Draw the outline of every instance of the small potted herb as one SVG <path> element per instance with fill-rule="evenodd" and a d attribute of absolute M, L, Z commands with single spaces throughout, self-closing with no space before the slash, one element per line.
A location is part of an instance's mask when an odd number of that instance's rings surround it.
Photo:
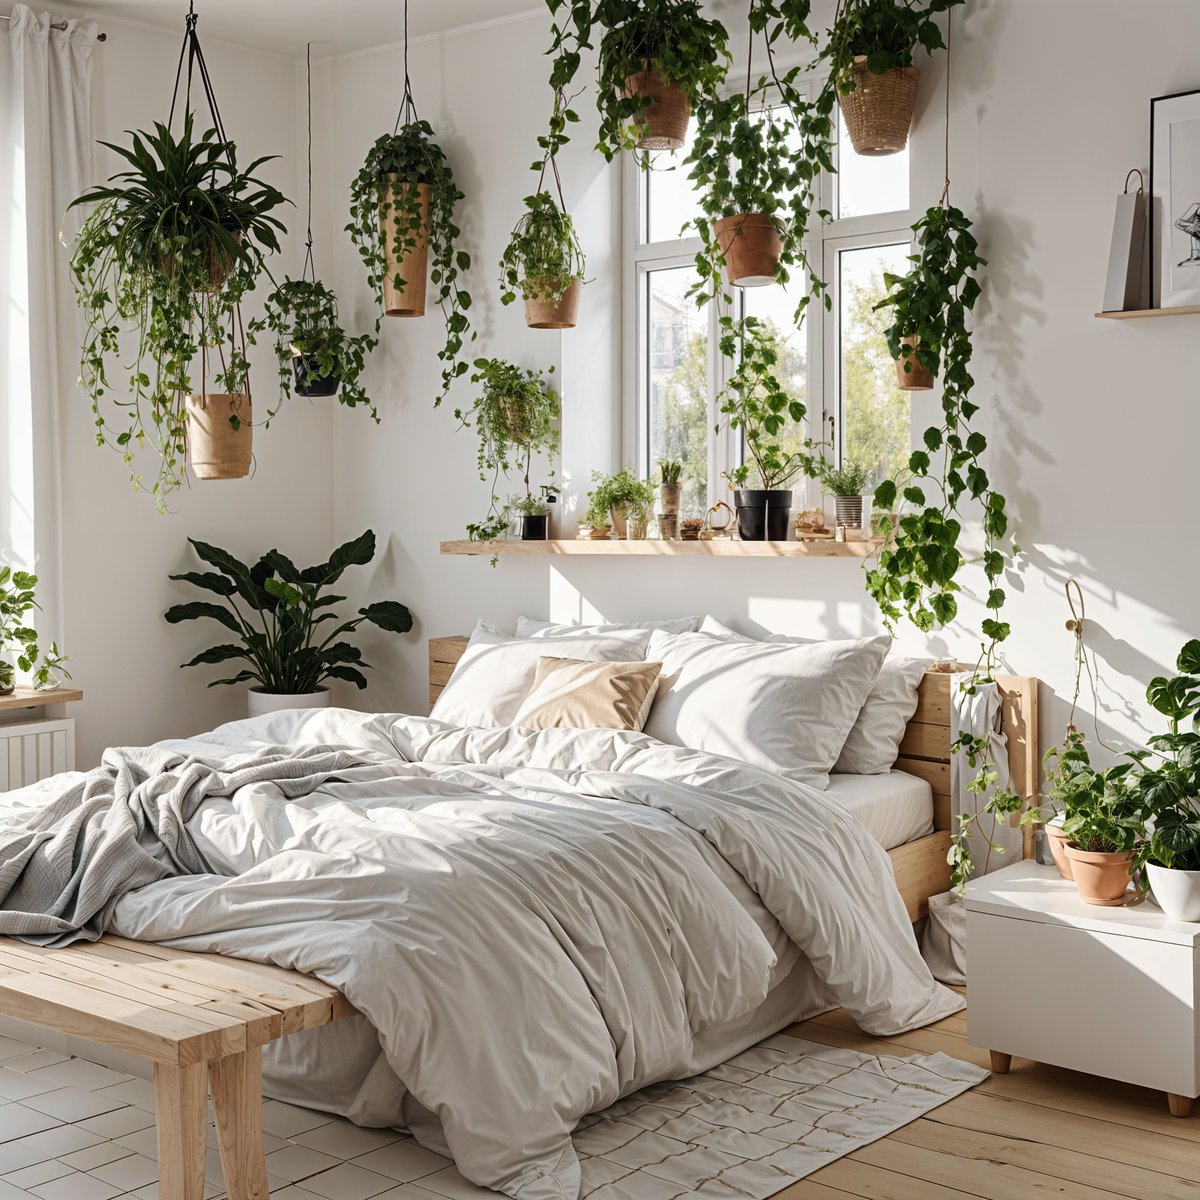
<path fill-rule="evenodd" d="M 40 691 L 61 686 L 62 677 L 71 678 L 64 665 L 67 660 L 59 651 L 56 643 L 52 641 L 46 651 L 40 649 L 37 632 L 29 622 L 30 615 L 39 608 L 35 595 L 37 577 L 29 572 L 14 570 L 7 563 L 0 566 L 0 695 L 10 694 L 15 690 L 17 669 L 30 674 L 33 686 Z"/>
<path fill-rule="evenodd" d="M 1135 858 L 1145 841 L 1145 808 L 1125 777 L 1131 766 L 1129 762 L 1102 770 L 1092 770 L 1081 777 L 1073 812 L 1062 822 L 1067 839 L 1066 852 L 1080 897 L 1088 904 L 1113 905 L 1124 903 L 1125 895 L 1136 864 Z"/>
<path fill-rule="evenodd" d="M 542 496 L 527 494 L 510 498 L 508 511 L 518 518 L 520 538 L 524 541 L 548 540 L 549 504 L 548 496 L 550 492 L 558 492 L 549 485 L 542 485 Z"/>
<path fill-rule="evenodd" d="M 500 261 L 503 305 L 513 303 L 519 290 L 524 298 L 526 325 L 539 329 L 567 329 L 576 326 L 585 269 L 585 259 L 571 218 L 548 191 L 542 190 L 524 199 L 526 211 L 515 227 Z"/>
<path fill-rule="evenodd" d="M 870 473 L 865 466 L 849 460 L 839 468 L 827 468 L 822 471 L 821 478 L 827 492 L 835 497 L 835 524 L 855 529 L 861 529 L 863 524 L 863 496 L 869 484 Z"/>
<path fill-rule="evenodd" d="M 589 494 L 589 516 L 608 513 L 618 539 L 639 540 L 644 539 L 646 523 L 655 498 L 655 490 L 652 484 L 637 477 L 631 469 L 625 468 L 611 475 L 594 470 L 592 478 L 596 486 Z"/>
<path fill-rule="evenodd" d="M 659 488 L 660 496 L 660 514 L 677 516 L 680 510 L 682 487 L 681 479 L 683 470 L 682 461 L 675 459 L 659 459 L 658 464 L 661 480 Z"/>

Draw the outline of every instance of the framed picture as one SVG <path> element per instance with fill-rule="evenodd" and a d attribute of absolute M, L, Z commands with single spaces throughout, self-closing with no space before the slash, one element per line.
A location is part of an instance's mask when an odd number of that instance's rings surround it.
<path fill-rule="evenodd" d="M 1153 98 L 1151 102 L 1151 157 L 1150 162 L 1151 304 L 1160 307 L 1200 306 L 1200 89 Z"/>

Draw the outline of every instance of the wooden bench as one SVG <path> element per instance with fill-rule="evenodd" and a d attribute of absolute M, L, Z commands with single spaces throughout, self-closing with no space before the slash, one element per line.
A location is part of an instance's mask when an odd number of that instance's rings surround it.
<path fill-rule="evenodd" d="M 277 1038 L 359 1014 L 337 990 L 297 972 L 211 954 L 192 953 L 106 935 L 96 943 L 80 943 L 64 949 L 34 947 L 10 938 L 0 938 L 0 1014 L 131 1053 L 154 1062 L 160 1200 L 202 1200 L 207 1139 L 207 1102 L 210 1086 L 227 1194 L 231 1200 L 264 1200 L 268 1196 L 261 1119 L 261 1047 Z"/>

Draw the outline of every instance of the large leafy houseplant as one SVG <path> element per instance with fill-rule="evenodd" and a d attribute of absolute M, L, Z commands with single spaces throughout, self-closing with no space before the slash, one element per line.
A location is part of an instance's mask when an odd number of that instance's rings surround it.
<path fill-rule="evenodd" d="M 923 4 L 913 0 L 843 0 L 818 61 L 824 63 L 838 88 L 842 93 L 854 91 L 856 84 L 854 68 L 856 60 L 863 59 L 870 75 L 882 75 L 885 71 L 912 67 L 915 50 L 920 47 L 929 53 L 946 48 L 942 32 L 934 18 L 966 0 L 928 0 Z"/>
<path fill-rule="evenodd" d="M 365 622 L 391 633 L 407 633 L 413 625 L 409 609 L 397 601 L 377 601 L 364 606 L 350 619 L 339 618 L 333 607 L 347 598 L 328 592 L 350 567 L 369 564 L 376 551 L 375 535 L 370 530 L 334 550 L 326 562 L 301 569 L 279 550 L 270 550 L 252 565 L 245 564 L 223 549 L 194 539 L 188 539 L 200 559 L 215 570 L 170 575 L 218 597 L 220 602 L 196 601 L 171 606 L 164 616 L 172 624 L 199 619 L 212 620 L 233 634 L 236 640 L 212 646 L 182 665 L 186 667 L 234 662 L 246 664 L 233 675 L 211 681 L 208 687 L 254 682 L 265 692 L 277 695 L 312 694 L 329 678 L 352 682 L 359 690 L 368 686 L 363 670 L 370 669 L 357 646 L 344 639 Z"/>
<path fill-rule="evenodd" d="M 130 147 L 102 142 L 128 165 L 102 185 L 87 190 L 70 207 L 94 205 L 71 249 L 70 272 L 85 325 L 79 378 L 93 405 L 97 443 L 117 449 L 129 467 L 135 488 L 144 486 L 134 463 L 134 450 L 148 443 L 160 456 L 159 473 L 151 489 L 160 508 L 184 480 L 187 446 L 186 395 L 208 384 L 194 374 L 197 357 L 211 361 L 217 392 L 245 394 L 248 368 L 238 306 L 265 269 L 264 254 L 279 250 L 278 235 L 285 228 L 273 212 L 286 201 L 281 192 L 254 174 L 269 158 L 259 158 L 243 169 L 237 165 L 236 146 L 211 129 L 196 137 L 190 110 L 177 137 L 168 126 L 156 122 L 153 132 L 134 132 Z M 125 389 L 119 383 L 122 331 L 128 327 L 136 339 Z M 234 411 L 228 419 L 235 428 L 240 419 Z"/>
<path fill-rule="evenodd" d="M 30 622 L 30 616 L 38 607 L 35 591 L 38 580 L 32 573 L 13 569 L 7 564 L 0 564 L 0 695 L 12 692 L 15 686 L 15 668 L 30 674 L 34 687 L 39 689 L 55 685 L 59 675 L 70 676 L 64 665 L 65 659 L 53 641 L 45 651 L 40 649 L 37 631 Z"/>
<path fill-rule="evenodd" d="M 468 371 L 467 363 L 460 358 L 466 340 L 474 340 L 467 313 L 473 300 L 459 278 L 471 265 L 470 255 L 458 245 L 462 233 L 456 222 L 456 206 L 463 197 L 449 163 L 428 122 L 417 118 L 406 96 L 405 119 L 392 134 L 377 138 L 351 185 L 350 222 L 345 226 L 362 260 L 381 311 L 404 315 L 423 314 L 426 269 L 445 323 L 445 341 L 439 352 L 442 386 L 434 405 L 440 404 L 454 380 Z M 377 317 L 376 334 L 382 323 Z"/>

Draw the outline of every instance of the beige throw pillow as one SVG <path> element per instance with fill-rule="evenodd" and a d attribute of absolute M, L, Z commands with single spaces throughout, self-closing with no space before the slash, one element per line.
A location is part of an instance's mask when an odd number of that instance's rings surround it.
<path fill-rule="evenodd" d="M 638 731 L 642 729 L 654 698 L 662 665 L 658 662 L 603 662 L 543 656 L 538 659 L 533 686 L 513 720 L 513 724 L 535 730 L 554 728 L 612 728 Z"/>

